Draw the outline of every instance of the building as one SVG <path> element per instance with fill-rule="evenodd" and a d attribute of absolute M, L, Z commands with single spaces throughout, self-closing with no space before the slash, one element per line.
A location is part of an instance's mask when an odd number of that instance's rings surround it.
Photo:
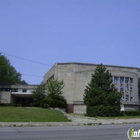
<path fill-rule="evenodd" d="M 33 99 L 32 98 L 32 91 L 34 91 L 37 87 L 37 85 L 8 85 L 2 86 L 1 84 L 0 89 L 0 103 L 3 104 L 7 104 L 11 103 L 16 104 L 21 104 L 23 106 L 30 106 L 30 102 L 31 103 Z"/>
<path fill-rule="evenodd" d="M 43 82 L 44 81 L 45 82 L 49 79 L 57 78 L 59 80 L 63 80 L 65 84 L 65 86 L 63 90 L 64 94 L 65 99 L 66 98 L 68 105 L 67 104 L 67 109 L 69 113 L 86 113 L 86 107 L 84 104 L 83 100 L 83 96 L 86 85 L 90 82 L 91 78 L 91 74 L 94 73 L 95 68 L 99 65 L 95 64 L 79 63 L 57 63 L 45 74 Z M 117 66 L 105 65 L 106 68 L 111 72 L 114 83 L 118 91 L 122 93 L 121 104 L 122 102 L 121 109 L 124 110 L 139 110 L 140 104 L 140 102 L 138 94 L 138 79 L 140 76 L 140 70 L 139 68 L 131 67 Z"/>

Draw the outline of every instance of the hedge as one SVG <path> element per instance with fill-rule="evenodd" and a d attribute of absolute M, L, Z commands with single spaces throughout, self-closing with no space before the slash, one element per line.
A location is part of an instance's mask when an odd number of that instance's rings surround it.
<path fill-rule="evenodd" d="M 126 111 L 123 111 L 122 110 L 121 115 L 126 116 L 139 116 L 140 115 L 140 111 L 130 110 Z"/>
<path fill-rule="evenodd" d="M 87 116 L 93 117 L 100 116 L 104 117 L 107 116 L 119 116 L 120 114 L 120 107 L 116 106 L 109 106 L 99 105 L 101 106 L 97 106 L 91 107 L 92 106 L 87 106 Z"/>
<path fill-rule="evenodd" d="M 1 103 L 0 106 L 11 106 L 20 107 L 21 105 L 22 104 L 18 104 L 6 103 Z"/>
<path fill-rule="evenodd" d="M 59 100 L 60 99 L 46 98 L 42 101 L 41 106 L 43 107 L 47 105 L 47 106 L 52 107 L 66 108 L 67 103 L 65 99 L 63 98 Z"/>

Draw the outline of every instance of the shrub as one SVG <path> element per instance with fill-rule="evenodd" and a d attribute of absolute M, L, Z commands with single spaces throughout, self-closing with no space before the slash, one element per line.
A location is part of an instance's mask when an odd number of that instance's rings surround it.
<path fill-rule="evenodd" d="M 43 103 L 42 108 L 49 108 L 49 104 L 44 104 Z"/>
<path fill-rule="evenodd" d="M 87 116 L 89 116 L 93 117 L 94 115 L 94 117 L 99 116 L 105 117 L 106 116 L 119 116 L 120 114 L 120 107 L 116 106 L 109 106 L 99 105 L 101 106 L 97 106 L 91 107 L 92 106 L 87 106 Z"/>
<path fill-rule="evenodd" d="M 17 104 L 17 107 L 21 107 L 21 104 Z"/>
<path fill-rule="evenodd" d="M 38 104 L 34 103 L 30 103 L 30 107 L 40 107 Z"/>
<path fill-rule="evenodd" d="M 56 98 L 52 97 L 54 98 L 50 97 L 46 97 L 42 100 L 41 105 L 42 108 L 45 104 L 49 106 L 49 107 L 53 107 L 66 108 L 67 103 L 65 99 L 62 97 Z"/>
<path fill-rule="evenodd" d="M 7 103 L 1 103 L 0 106 L 11 106 L 20 107 L 22 105 L 20 104 Z"/>
<path fill-rule="evenodd" d="M 140 115 L 140 111 L 130 110 L 126 111 L 123 111 L 122 110 L 121 115 L 126 116 L 136 116 Z"/>
<path fill-rule="evenodd" d="M 66 101 L 64 100 L 51 99 L 50 102 L 50 107 L 57 107 L 62 108 L 66 108 Z"/>

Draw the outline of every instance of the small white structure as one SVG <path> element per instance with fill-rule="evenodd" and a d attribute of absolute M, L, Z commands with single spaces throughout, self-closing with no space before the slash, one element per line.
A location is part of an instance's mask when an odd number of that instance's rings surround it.
<path fill-rule="evenodd" d="M 0 86 L 0 103 L 8 103 L 21 104 L 23 106 L 30 106 L 30 104 L 32 101 L 32 91 L 34 91 L 37 87 L 37 85 L 3 85 L 5 86 Z"/>

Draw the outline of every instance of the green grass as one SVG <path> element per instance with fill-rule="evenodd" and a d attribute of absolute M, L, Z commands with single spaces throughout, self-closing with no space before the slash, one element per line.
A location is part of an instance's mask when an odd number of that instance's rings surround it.
<path fill-rule="evenodd" d="M 48 109 L 36 108 L 32 108 L 16 107 L 0 107 L 0 122 L 67 122 L 69 121 L 61 112 L 53 110 Z"/>

